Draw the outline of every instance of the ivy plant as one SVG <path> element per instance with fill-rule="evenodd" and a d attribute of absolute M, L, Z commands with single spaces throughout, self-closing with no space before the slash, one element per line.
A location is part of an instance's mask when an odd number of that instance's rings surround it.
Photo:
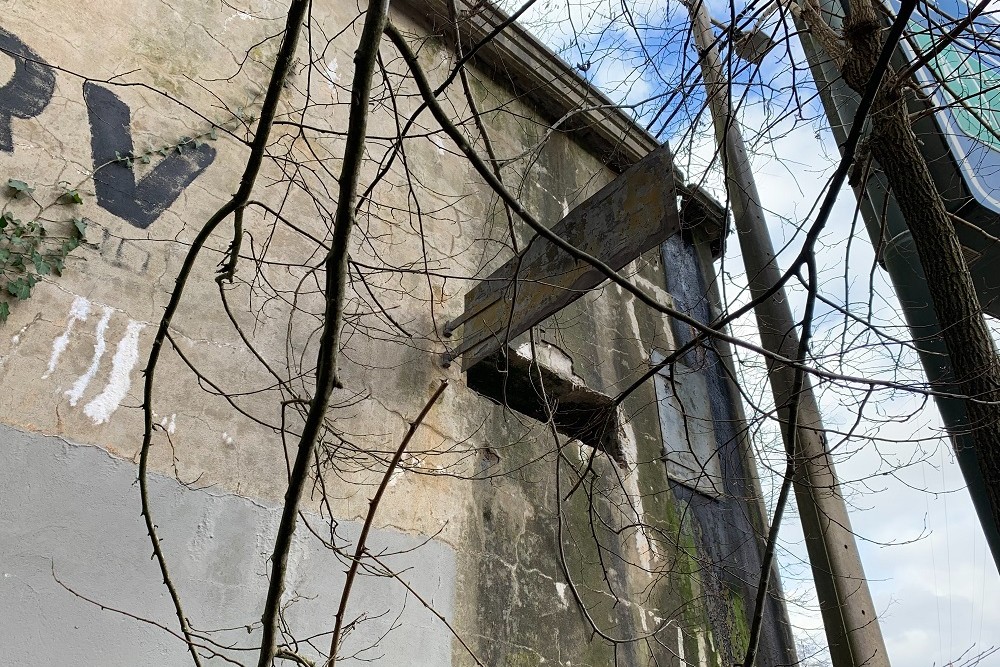
<path fill-rule="evenodd" d="M 5 322 L 9 316 L 11 303 L 30 298 L 33 287 L 46 276 L 60 276 L 64 268 L 66 257 L 84 242 L 88 222 L 84 217 L 74 216 L 62 222 L 43 220 L 40 215 L 26 221 L 15 217 L 14 213 L 5 210 L 0 216 L 0 323 Z M 34 189 L 22 180 L 12 178 L 7 181 L 8 194 L 14 199 L 31 196 Z M 82 197 L 76 188 L 64 187 L 64 192 L 56 199 L 59 204 L 73 205 L 82 203 Z"/>
<path fill-rule="evenodd" d="M 208 131 L 194 136 L 182 136 L 174 144 L 166 144 L 157 148 L 151 147 L 144 151 L 124 154 L 117 152 L 114 162 L 125 166 L 132 170 L 136 161 L 146 165 L 150 163 L 154 155 L 166 156 L 175 151 L 179 154 L 183 154 L 187 150 L 196 150 L 206 144 L 207 140 L 215 141 L 218 137 L 217 127 L 213 125 Z"/>

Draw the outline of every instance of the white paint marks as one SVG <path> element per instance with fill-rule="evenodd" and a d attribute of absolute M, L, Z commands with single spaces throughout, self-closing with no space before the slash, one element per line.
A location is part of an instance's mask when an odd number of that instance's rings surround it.
<path fill-rule="evenodd" d="M 682 630 L 679 626 L 676 628 L 677 632 L 677 638 L 678 648 L 677 655 L 679 659 L 679 663 L 680 667 L 687 667 L 688 663 L 686 661 L 685 656 L 684 639 Z"/>
<path fill-rule="evenodd" d="M 437 133 L 430 135 L 430 139 L 435 146 L 436 150 L 439 155 L 445 155 L 445 144 L 443 139 L 441 135 Z"/>
<path fill-rule="evenodd" d="M 227 432 L 222 432 L 222 438 L 223 444 L 229 446 L 233 446 L 234 442 L 234 438 Z"/>
<path fill-rule="evenodd" d="M 84 409 L 84 413 L 93 420 L 95 424 L 106 423 L 117 409 L 129 391 L 131 384 L 130 374 L 138 359 L 139 353 L 139 334 L 146 324 L 130 319 L 125 334 L 119 342 L 114 356 L 112 360 L 112 369 L 107 383 L 102 393 L 89 402 Z"/>
<path fill-rule="evenodd" d="M 70 307 L 66 328 L 53 342 L 48 368 L 41 378 L 48 378 L 55 370 L 69 343 L 77 321 L 87 321 L 94 306 L 100 306 L 103 314 L 95 329 L 95 343 L 89 366 L 84 373 L 77 378 L 71 388 L 65 392 L 71 406 L 76 406 L 83 397 L 100 369 L 102 360 L 107 349 L 106 335 L 111 319 L 118 310 L 110 306 L 94 304 L 84 297 L 76 296 Z M 131 372 L 138 361 L 139 351 L 139 335 L 146 323 L 129 319 L 124 335 L 118 343 L 112 362 L 112 367 L 103 390 L 83 408 L 84 413 L 96 424 L 106 423 L 128 393 L 131 386 Z M 175 414 L 168 421 L 165 417 L 161 426 L 171 435 L 176 428 Z"/>
<path fill-rule="evenodd" d="M 620 417 L 618 422 L 622 424 L 622 453 L 625 464 L 625 474 L 622 482 L 622 487 L 629 501 L 628 505 L 632 519 L 638 527 L 634 532 L 635 547 L 641 563 L 646 571 L 651 573 L 655 571 L 653 561 L 662 559 L 654 543 L 650 538 L 645 525 L 641 518 L 646 515 L 643 505 L 643 496 L 638 484 L 637 457 L 637 439 L 632 425 L 625 419 Z"/>
<path fill-rule="evenodd" d="M 90 365 L 84 374 L 78 378 L 71 389 L 65 392 L 68 397 L 71 406 L 75 406 L 92 380 L 98 369 L 106 348 L 105 333 L 111 317 L 114 312 L 112 308 L 105 305 L 102 317 L 96 328 L 96 338 L 93 356 Z"/>
<path fill-rule="evenodd" d="M 255 18 L 253 14 L 243 11 L 238 10 L 236 13 L 226 18 L 224 22 L 224 26 L 227 30 L 229 28 L 229 24 L 235 19 L 239 19 L 242 21 L 247 21 L 252 20 Z"/>
<path fill-rule="evenodd" d="M 160 427 L 169 435 L 173 435 L 176 430 L 176 415 L 174 412 L 169 418 L 165 416 L 160 422 Z M 154 419 L 156 416 L 154 412 Z"/>
<path fill-rule="evenodd" d="M 555 582 L 556 591 L 559 598 L 564 609 L 569 609 L 569 602 L 568 598 L 566 594 L 568 586 L 566 583 L 560 582 Z"/>
<path fill-rule="evenodd" d="M 72 331 L 75 324 L 78 320 L 82 321 L 86 321 L 89 315 L 90 307 L 90 301 L 81 296 L 77 296 L 72 303 L 69 311 L 69 315 L 66 327 L 63 333 L 54 340 L 47 371 L 42 375 L 42 379 L 49 377 L 54 371 L 61 355 L 67 346 Z"/>
<path fill-rule="evenodd" d="M 643 633 L 647 634 L 651 631 L 647 620 L 647 614 L 643 613 L 641 607 L 640 608 L 639 618 Z"/>
<path fill-rule="evenodd" d="M 339 66 L 338 62 L 336 58 L 333 58 L 327 62 L 326 71 L 326 75 L 330 89 L 333 90 L 336 84 L 340 81 Z"/>
<path fill-rule="evenodd" d="M 700 630 L 696 630 L 695 632 L 697 644 L 698 656 L 698 661 L 699 667 L 709 667 L 708 656 L 706 649 L 705 633 Z"/>
<path fill-rule="evenodd" d="M 15 348 L 20 344 L 21 337 L 25 332 L 35 321 L 32 321 L 22 326 L 16 334 L 11 337 L 11 351 Z"/>
<path fill-rule="evenodd" d="M 389 479 L 388 486 L 394 486 L 406 471 L 406 467 L 415 468 L 419 468 L 423 460 L 406 452 L 401 460 L 399 465 L 394 469 Z M 407 462 L 412 461 L 412 463 Z"/>

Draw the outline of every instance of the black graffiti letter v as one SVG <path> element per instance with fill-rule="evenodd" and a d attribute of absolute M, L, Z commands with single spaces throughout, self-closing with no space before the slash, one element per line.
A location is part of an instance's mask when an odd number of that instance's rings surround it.
<path fill-rule="evenodd" d="M 130 156 L 133 152 L 130 126 L 131 116 L 129 107 L 112 92 L 92 82 L 84 82 L 84 93 L 91 130 L 95 188 L 98 203 L 106 210 L 141 229 L 148 228 L 213 161 L 216 155 L 215 149 L 207 145 L 181 152 L 172 152 L 164 158 L 145 176 L 137 181 L 132 170 L 119 156 Z"/>

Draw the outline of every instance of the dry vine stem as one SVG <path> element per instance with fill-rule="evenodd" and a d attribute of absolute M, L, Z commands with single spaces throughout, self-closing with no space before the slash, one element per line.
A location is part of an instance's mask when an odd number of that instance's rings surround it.
<path fill-rule="evenodd" d="M 409 443 L 426 416 L 448 385 L 448 380 L 443 380 L 416 418 L 410 425 L 407 432 L 389 463 L 374 497 L 370 500 L 369 507 L 345 581 L 332 635 L 330 652 L 326 667 L 335 667 L 348 602 L 361 560 L 364 555 L 369 532 L 382 497 Z"/>
<path fill-rule="evenodd" d="M 293 0 L 287 16 L 284 36 L 276 59 L 247 162 L 238 191 L 209 218 L 193 241 L 175 281 L 175 285 L 164 313 L 160 320 L 144 372 L 143 404 L 144 430 L 140 453 L 138 480 L 143 515 L 156 559 L 173 604 L 182 632 L 195 665 L 201 667 L 201 661 L 193 642 L 192 633 L 183 609 L 179 594 L 170 576 L 167 563 L 150 510 L 148 487 L 148 465 L 153 429 L 153 392 L 157 363 L 173 317 L 180 303 L 187 283 L 200 252 L 219 225 L 247 204 L 250 198 L 263 161 L 284 83 L 293 61 L 301 28 L 309 5 L 308 0 Z"/>
<path fill-rule="evenodd" d="M 275 654 L 281 598 L 283 593 L 288 559 L 301 500 L 308 476 L 308 465 L 320 434 L 333 391 L 341 386 L 337 369 L 348 266 L 349 241 L 355 222 L 355 208 L 359 175 L 364 152 L 371 86 L 380 41 L 387 17 L 389 0 L 376 0 L 369 5 L 355 61 L 348 134 L 339 184 L 339 194 L 331 249 L 325 260 L 325 306 L 317 362 L 315 393 L 310 403 L 304 427 L 299 440 L 271 559 L 272 565 L 268 594 L 263 617 L 263 635 L 258 667 L 270 667 Z"/>

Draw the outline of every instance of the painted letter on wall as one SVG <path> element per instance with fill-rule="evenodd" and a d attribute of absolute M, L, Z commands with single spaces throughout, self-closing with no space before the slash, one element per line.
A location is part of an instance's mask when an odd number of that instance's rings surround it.
<path fill-rule="evenodd" d="M 14 117 L 25 119 L 36 116 L 47 106 L 53 95 L 55 87 L 55 73 L 37 54 L 14 35 L 0 28 L 0 52 L 13 58 L 15 65 L 13 77 L 0 90 L 0 151 L 13 152 L 12 129 L 12 121 Z"/>
<path fill-rule="evenodd" d="M 215 149 L 206 145 L 183 153 L 171 152 L 145 176 L 137 181 L 131 168 L 118 158 L 134 154 L 130 128 L 131 114 L 129 107 L 111 91 L 92 82 L 85 82 L 84 93 L 90 123 L 96 196 L 99 204 L 108 211 L 141 229 L 149 227 L 179 196 L 213 161 L 216 155 Z"/>

